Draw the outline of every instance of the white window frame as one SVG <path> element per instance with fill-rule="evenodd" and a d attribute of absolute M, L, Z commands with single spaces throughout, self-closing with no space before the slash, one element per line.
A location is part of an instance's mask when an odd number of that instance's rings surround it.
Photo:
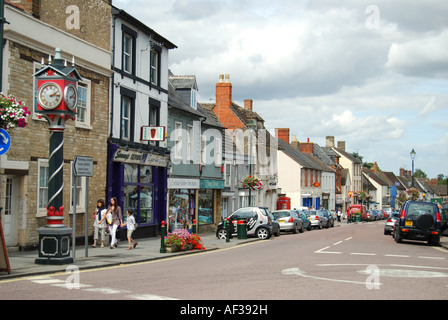
<path fill-rule="evenodd" d="M 150 57 L 150 82 L 155 85 L 158 85 L 158 80 L 159 56 L 159 52 L 156 50 L 151 50 Z"/>
<path fill-rule="evenodd" d="M 131 132 L 132 118 L 131 120 L 132 114 L 132 98 L 128 97 L 129 96 L 122 95 L 121 100 L 121 104 L 120 111 L 121 115 L 120 119 L 121 123 L 120 122 L 121 132 L 121 139 L 123 140 L 130 141 L 131 137 Z M 128 102 L 127 107 L 127 117 L 124 117 L 124 104 L 126 100 Z M 123 121 L 127 122 L 128 124 L 127 129 L 129 130 L 125 131 L 125 126 L 123 126 Z"/>
<path fill-rule="evenodd" d="M 124 33 L 123 36 L 123 47 L 122 54 L 123 52 L 122 61 L 123 64 L 122 69 L 126 72 L 132 74 L 133 66 L 133 53 L 134 47 L 133 49 L 134 43 L 134 39 L 130 34 Z M 129 52 L 125 51 L 125 44 L 126 40 L 128 40 L 129 46 Z M 128 62 L 127 64 L 125 63 Z"/>
<path fill-rule="evenodd" d="M 48 171 L 49 167 L 49 160 L 47 159 L 38 159 L 37 164 L 37 170 L 38 168 L 37 177 L 37 186 L 36 191 L 37 189 L 36 216 L 39 217 L 43 217 L 47 216 L 47 211 L 46 207 L 44 208 L 40 208 L 39 205 L 41 199 L 40 198 L 40 191 L 41 187 L 40 184 L 40 180 L 41 168 L 43 167 L 47 169 Z M 48 200 L 48 180 L 47 182 L 47 187 L 46 185 L 47 192 L 47 196 L 46 203 Z"/>
<path fill-rule="evenodd" d="M 85 87 L 86 91 L 86 102 L 85 113 L 85 117 L 84 121 L 79 121 L 79 118 L 77 114 L 76 119 L 75 126 L 78 128 L 88 129 L 92 130 L 91 121 L 91 81 L 87 79 L 82 79 L 82 80 L 78 82 L 78 90 L 79 92 L 79 87 Z M 77 113 L 78 111 L 79 105 L 77 108 Z"/>

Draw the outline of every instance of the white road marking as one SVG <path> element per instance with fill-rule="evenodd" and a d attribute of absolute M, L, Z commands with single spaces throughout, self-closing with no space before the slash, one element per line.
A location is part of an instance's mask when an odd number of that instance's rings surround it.
<path fill-rule="evenodd" d="M 84 289 L 84 291 L 95 292 L 103 294 L 120 294 L 129 293 L 129 291 L 121 290 L 110 288 L 92 288 L 88 289 Z"/>
<path fill-rule="evenodd" d="M 439 260 L 443 260 L 446 258 L 440 257 L 430 257 L 424 256 L 420 256 L 417 258 L 426 259 L 430 259 Z"/>
<path fill-rule="evenodd" d="M 322 251 L 327 249 L 331 247 L 328 246 L 326 247 L 325 247 L 314 252 L 316 253 L 320 253 L 335 254 L 340 254 L 343 252 L 336 252 Z"/>
<path fill-rule="evenodd" d="M 354 252 L 349 254 L 353 255 L 357 255 L 370 256 L 375 256 L 378 254 L 372 253 L 358 253 Z"/>
<path fill-rule="evenodd" d="M 297 275 L 306 278 L 310 278 L 320 280 L 336 282 L 341 282 L 346 283 L 357 284 L 366 285 L 366 281 L 356 281 L 348 280 L 336 279 L 326 278 L 308 275 L 303 271 L 298 268 L 292 268 L 288 269 L 282 270 L 282 273 L 286 275 Z M 381 283 L 378 284 L 381 285 Z"/>
<path fill-rule="evenodd" d="M 169 298 L 171 297 L 160 296 L 149 294 L 137 294 L 133 295 L 128 295 L 129 298 L 139 300 L 177 300 L 179 299 Z"/>
<path fill-rule="evenodd" d="M 64 288 L 68 289 L 76 290 L 80 289 L 84 291 L 98 293 L 108 295 L 116 294 L 125 295 L 129 298 L 137 300 L 178 300 L 173 298 L 168 297 L 149 294 L 132 294 L 131 291 L 115 289 L 113 288 L 103 287 L 97 288 L 92 285 L 79 283 L 80 284 L 76 284 L 76 288 L 68 288 L 66 281 L 59 279 L 55 279 L 48 276 L 42 277 L 31 277 L 27 279 L 35 284 L 50 285 L 56 287 Z"/>
<path fill-rule="evenodd" d="M 411 256 L 407 255 L 401 255 L 389 254 L 385 254 L 386 257 L 397 257 L 408 258 Z"/>

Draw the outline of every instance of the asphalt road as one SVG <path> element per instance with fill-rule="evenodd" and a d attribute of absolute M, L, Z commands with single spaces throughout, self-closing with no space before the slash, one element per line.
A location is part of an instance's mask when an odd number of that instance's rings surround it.
<path fill-rule="evenodd" d="M 391 299 L 402 300 L 415 299 L 419 300 L 448 299 L 448 250 L 418 242 L 395 243 L 392 237 L 383 235 L 384 220 L 372 223 L 348 225 L 327 229 L 307 231 L 301 234 L 286 234 L 263 241 L 254 242 L 231 248 L 130 265 L 126 265 L 78 272 L 53 274 L 36 277 L 13 279 L 0 283 L 0 299 L 12 299 L 103 300 L 156 300 L 160 299 L 203 300 L 310 300 L 334 299 L 341 300 L 351 299 L 362 300 Z"/>

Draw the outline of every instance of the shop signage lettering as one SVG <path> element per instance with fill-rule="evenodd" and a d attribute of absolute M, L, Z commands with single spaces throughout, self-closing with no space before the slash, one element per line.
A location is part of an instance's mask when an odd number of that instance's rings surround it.
<path fill-rule="evenodd" d="M 199 183 L 199 179 L 182 179 L 172 178 L 168 178 L 168 188 L 171 189 L 199 189 L 200 185 Z"/>
<path fill-rule="evenodd" d="M 200 188 L 203 189 L 223 189 L 225 188 L 225 184 L 224 180 L 200 180 Z"/>
<path fill-rule="evenodd" d="M 121 162 L 136 164 L 149 165 L 153 166 L 166 167 L 169 160 L 169 156 L 164 156 L 147 153 L 142 153 L 135 151 L 130 150 L 128 151 L 122 149 L 118 149 L 114 156 L 114 161 Z"/>

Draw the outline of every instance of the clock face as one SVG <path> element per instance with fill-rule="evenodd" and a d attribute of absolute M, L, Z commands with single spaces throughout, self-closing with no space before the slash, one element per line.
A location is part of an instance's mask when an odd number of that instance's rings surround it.
<path fill-rule="evenodd" d="M 64 91 L 64 100 L 67 107 L 68 108 L 73 111 L 74 111 L 77 105 L 78 97 L 78 92 L 76 86 L 72 84 L 68 84 L 70 85 L 67 85 Z"/>
<path fill-rule="evenodd" d="M 38 93 L 38 101 L 40 105 L 43 109 L 50 110 L 55 108 L 61 103 L 62 99 L 62 91 L 60 87 L 60 86 L 55 83 L 51 82 L 46 82 L 39 88 Z"/>

